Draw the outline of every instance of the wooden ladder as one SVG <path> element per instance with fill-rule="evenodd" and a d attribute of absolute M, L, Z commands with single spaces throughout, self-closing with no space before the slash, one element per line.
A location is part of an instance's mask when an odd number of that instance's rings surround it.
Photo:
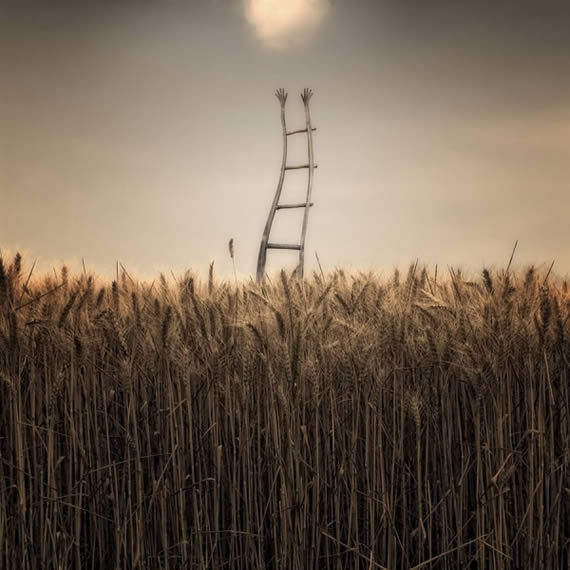
<path fill-rule="evenodd" d="M 306 124 L 305 128 L 287 132 L 285 116 L 285 105 L 287 98 L 287 92 L 281 87 L 275 94 L 281 104 L 281 118 L 283 138 L 283 150 L 281 170 L 276 192 L 269 213 L 262 237 L 258 256 L 257 269 L 257 283 L 263 281 L 264 276 L 268 249 L 299 250 L 299 263 L 297 267 L 297 276 L 302 279 L 304 272 L 304 250 L 309 211 L 312 206 L 311 197 L 314 169 L 318 167 L 314 162 L 312 133 L 317 129 L 311 123 L 309 103 L 313 94 L 312 90 L 305 88 L 300 95 L 304 104 Z M 299 244 L 282 244 L 269 242 L 269 237 L 276 212 L 280 209 L 304 208 L 304 213 L 300 240 Z M 286 170 L 308 169 L 308 182 L 306 199 L 303 203 L 279 204 Z M 306 132 L 308 144 L 308 163 L 299 165 L 287 165 L 287 137 Z"/>

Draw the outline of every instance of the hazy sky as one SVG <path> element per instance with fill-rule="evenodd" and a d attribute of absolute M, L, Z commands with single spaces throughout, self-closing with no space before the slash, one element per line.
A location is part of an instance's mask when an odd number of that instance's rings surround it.
<path fill-rule="evenodd" d="M 386 270 L 415 261 L 478 270 L 484 265 L 505 266 L 516 238 L 518 264 L 548 264 L 554 259 L 559 273 L 570 273 L 570 3 L 548 1 L 274 0 L 0 1 L 0 248 L 42 260 L 44 269 L 64 261 L 78 264 L 82 257 L 99 274 L 111 273 L 118 259 L 140 277 L 193 267 L 203 275 L 212 259 L 220 276 L 231 275 L 227 241 L 235 238 L 237 271 L 254 275 L 259 242 L 278 179 L 281 156 L 279 104 L 273 94 L 277 86 L 288 89 L 287 118 L 290 129 L 305 125 L 299 91 L 311 86 L 315 152 L 317 163 L 306 247 L 308 269 L 315 267 L 315 250 L 326 268 L 345 266 Z M 272 239 L 299 240 L 301 211 L 278 212 Z M 306 190 L 306 170 L 287 174 L 283 197 L 301 201 Z M 290 163 L 306 158 L 306 138 L 290 137 Z M 294 261 L 295 253 L 269 251 L 268 271 Z"/>

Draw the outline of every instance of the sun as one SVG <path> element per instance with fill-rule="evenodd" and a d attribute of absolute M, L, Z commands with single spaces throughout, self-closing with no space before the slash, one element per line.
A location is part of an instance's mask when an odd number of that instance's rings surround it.
<path fill-rule="evenodd" d="M 301 43 L 309 38 L 309 33 L 322 21 L 329 7 L 328 0 L 245 0 L 245 9 L 247 21 L 251 24 L 260 40 L 266 45 L 273 48 L 282 49 L 292 45 Z"/>

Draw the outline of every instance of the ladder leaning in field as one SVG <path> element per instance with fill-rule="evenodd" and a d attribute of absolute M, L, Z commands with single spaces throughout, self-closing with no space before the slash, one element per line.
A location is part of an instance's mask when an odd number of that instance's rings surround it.
<path fill-rule="evenodd" d="M 299 251 L 299 263 L 297 267 L 297 274 L 299 278 L 303 278 L 304 268 L 304 249 L 309 210 L 312 205 L 311 198 L 313 176 L 314 170 L 317 166 L 314 162 L 312 133 L 317 129 L 312 127 L 309 108 L 309 101 L 314 93 L 309 89 L 305 88 L 301 94 L 305 109 L 306 127 L 302 129 L 287 132 L 285 117 L 285 105 L 287 98 L 287 92 L 281 87 L 275 93 L 281 105 L 281 119 L 283 135 L 283 152 L 281 170 L 276 192 L 269 213 L 262 237 L 258 256 L 257 269 L 257 281 L 260 282 L 264 279 L 267 254 L 267 249 L 286 249 Z M 282 244 L 269 242 L 269 237 L 275 214 L 279 209 L 304 208 L 304 213 L 300 240 L 300 244 Z M 306 169 L 309 171 L 307 193 L 305 203 L 281 204 L 279 202 L 286 170 Z M 300 165 L 287 165 L 287 137 L 301 133 L 307 133 L 308 147 L 308 163 Z"/>

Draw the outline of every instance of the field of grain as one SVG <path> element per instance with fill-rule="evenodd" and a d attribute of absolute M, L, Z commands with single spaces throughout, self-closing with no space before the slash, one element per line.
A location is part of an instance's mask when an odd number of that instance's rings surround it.
<path fill-rule="evenodd" d="M 570 563 L 570 295 L 566 282 L 543 271 L 486 271 L 473 282 L 451 269 L 444 277 L 416 266 L 387 278 L 360 273 L 315 274 L 301 283 L 285 272 L 263 285 L 217 281 L 212 270 L 204 282 L 189 273 L 174 281 L 161 277 L 151 284 L 140 282 L 123 270 L 116 281 L 105 283 L 86 273 L 29 274 L 18 257 L 0 262 L 0 569 L 130 568 L 275 569 L 566 569 Z"/>

